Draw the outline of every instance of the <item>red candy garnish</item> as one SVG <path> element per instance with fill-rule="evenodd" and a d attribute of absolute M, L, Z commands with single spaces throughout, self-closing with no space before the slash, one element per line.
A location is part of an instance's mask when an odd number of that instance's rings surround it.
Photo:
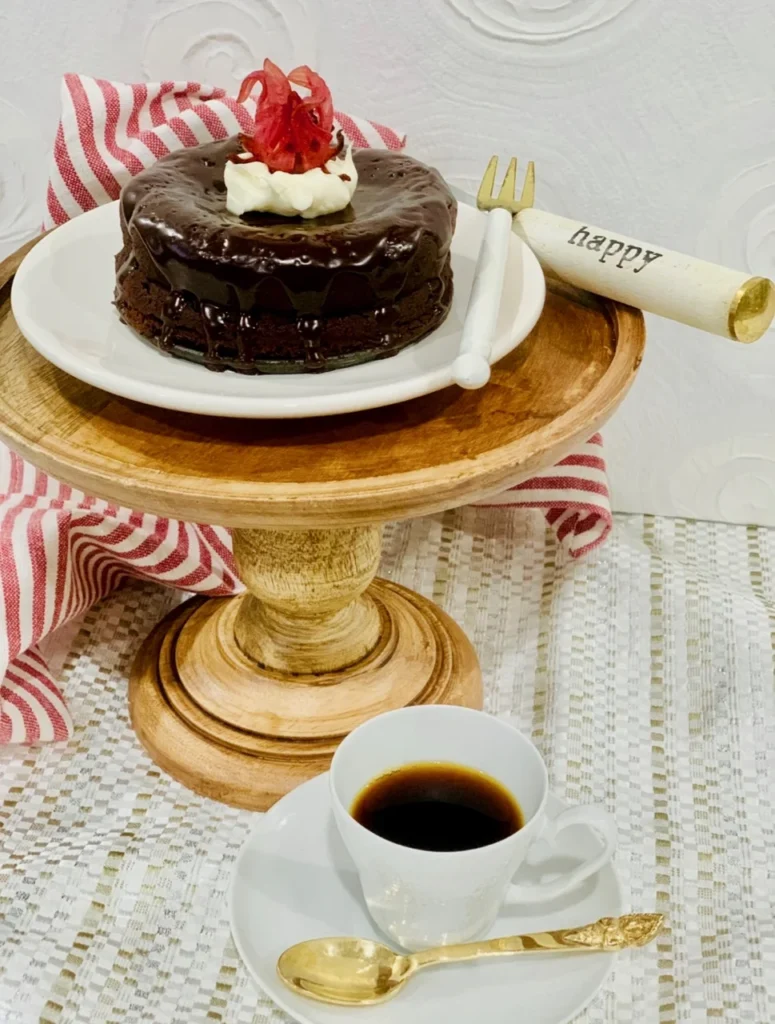
<path fill-rule="evenodd" d="M 257 83 L 261 83 L 262 89 L 257 108 L 253 135 L 241 135 L 240 140 L 243 146 L 254 158 L 264 163 L 273 171 L 279 170 L 294 173 L 302 173 L 312 168 L 321 167 L 341 150 L 343 143 L 341 135 L 333 141 L 333 106 L 330 92 L 324 80 L 306 65 L 299 66 L 286 76 L 276 64 L 266 58 L 262 71 L 251 72 L 242 82 L 238 96 L 238 103 L 246 100 Z M 310 96 L 303 98 L 291 88 L 291 83 L 309 89 Z"/>

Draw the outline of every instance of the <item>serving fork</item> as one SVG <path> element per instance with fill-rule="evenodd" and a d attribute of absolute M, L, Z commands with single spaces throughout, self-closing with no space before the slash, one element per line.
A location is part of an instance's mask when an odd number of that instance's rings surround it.
<path fill-rule="evenodd" d="M 490 356 L 503 287 L 513 215 L 533 205 L 535 184 L 535 169 L 532 160 L 528 166 L 525 183 L 520 197 L 516 198 L 517 159 L 512 157 L 498 197 L 492 198 L 498 161 L 494 155 L 490 160 L 477 195 L 477 207 L 489 211 L 487 222 L 477 261 L 472 288 L 462 330 L 459 353 L 452 367 L 453 378 L 459 386 L 469 389 L 481 388 L 490 378 Z"/>

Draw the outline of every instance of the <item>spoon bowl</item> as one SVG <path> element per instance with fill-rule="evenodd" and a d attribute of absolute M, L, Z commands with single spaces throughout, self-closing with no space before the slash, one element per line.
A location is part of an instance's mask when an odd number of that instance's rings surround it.
<path fill-rule="evenodd" d="M 367 1005 L 385 1001 L 397 993 L 416 968 L 410 957 L 397 953 L 384 944 L 366 939 L 334 937 L 306 941 L 288 948 L 278 959 L 278 972 L 281 979 L 292 990 L 319 1001 L 341 1005 Z"/>

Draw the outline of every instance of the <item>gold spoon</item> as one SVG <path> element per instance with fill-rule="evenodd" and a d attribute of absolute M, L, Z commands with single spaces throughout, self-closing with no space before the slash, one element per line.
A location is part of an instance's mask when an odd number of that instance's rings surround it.
<path fill-rule="evenodd" d="M 292 946 L 280 956 L 277 966 L 279 977 L 294 992 L 322 1002 L 343 1005 L 367 1005 L 381 1002 L 393 997 L 413 974 L 429 966 L 467 961 L 480 958 L 534 952 L 614 951 L 647 945 L 661 930 L 663 918 L 662 914 L 630 914 L 616 918 L 603 918 L 595 923 L 579 927 L 433 948 L 410 954 L 399 954 L 385 945 L 371 940 L 343 937 L 313 939 Z"/>

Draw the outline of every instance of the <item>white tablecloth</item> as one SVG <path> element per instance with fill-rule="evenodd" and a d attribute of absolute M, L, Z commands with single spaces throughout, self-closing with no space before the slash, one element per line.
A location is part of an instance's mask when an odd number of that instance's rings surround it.
<path fill-rule="evenodd" d="M 775 1020 L 775 531 L 642 517 L 619 517 L 611 543 L 581 565 L 563 562 L 539 515 L 468 509 L 386 529 L 383 573 L 437 600 L 465 628 L 481 655 L 490 712 L 515 714 L 548 758 L 554 790 L 573 801 L 601 802 L 615 814 L 621 831 L 617 865 L 630 907 L 666 911 L 670 925 L 655 946 L 618 959 L 614 978 L 579 1021 L 644 1024 L 708 1020 L 764 1022 Z M 127 723 L 126 674 L 139 642 L 177 598 L 152 584 L 131 584 L 88 615 L 63 666 L 63 684 L 79 728 L 67 747 L 0 749 L 0 1023 L 182 1024 L 276 1022 L 288 1020 L 252 988 L 229 937 L 225 895 L 234 858 L 256 817 L 197 797 L 164 775 L 145 755 Z"/>

